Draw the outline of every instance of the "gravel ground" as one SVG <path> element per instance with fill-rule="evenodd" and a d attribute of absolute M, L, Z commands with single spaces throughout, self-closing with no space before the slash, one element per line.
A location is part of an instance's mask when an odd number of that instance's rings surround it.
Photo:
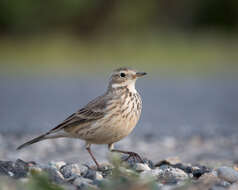
<path fill-rule="evenodd" d="M 48 164 L 41 164 L 34 162 L 26 162 L 19 159 L 14 162 L 8 161 L 0 161 L 0 182 L 2 188 L 8 188 L 8 184 L 2 181 L 2 176 L 7 176 L 11 178 L 20 180 L 20 184 L 25 184 L 25 187 L 29 187 L 29 184 L 35 184 L 35 186 L 31 185 L 32 189 L 36 188 L 40 185 L 46 189 L 58 189 L 52 186 L 53 184 L 57 184 L 67 190 L 76 189 L 125 189 L 148 189 L 165 190 L 180 189 L 195 190 L 193 189 L 212 190 L 232 190 L 238 188 L 238 169 L 236 165 L 232 167 L 223 166 L 221 167 L 211 168 L 201 165 L 184 164 L 178 159 L 164 160 L 156 164 L 145 158 L 142 164 L 133 159 L 123 162 L 115 159 L 115 155 L 111 157 L 111 163 L 104 164 L 99 168 L 91 167 L 84 164 L 74 163 L 67 163 L 63 161 L 57 162 L 51 162 Z M 46 173 L 48 177 L 44 177 L 42 173 Z M 15 187 L 10 189 L 17 189 L 17 184 Z"/>
<path fill-rule="evenodd" d="M 182 161 L 192 163 L 204 163 L 212 166 L 215 165 L 225 164 L 237 162 L 238 154 L 238 139 L 236 136 L 228 138 L 220 137 L 216 139 L 203 139 L 197 135 L 184 140 L 179 140 L 173 137 L 164 137 L 157 140 L 149 141 L 144 138 L 128 137 L 116 144 L 116 147 L 125 150 L 132 150 L 149 159 L 154 162 L 171 157 L 179 157 Z M 24 137 L 14 136 L 9 136 L 0 135 L 0 142 L 1 146 L 0 153 L 1 160 L 14 160 L 18 158 L 29 161 L 33 160 L 42 163 L 47 163 L 53 160 L 57 161 L 62 160 L 69 162 L 76 162 L 83 163 L 92 164 L 91 159 L 85 149 L 83 141 L 75 139 L 68 139 L 46 140 L 18 151 L 15 149 L 18 145 L 30 139 L 34 135 L 25 135 Z M 99 161 L 104 162 L 108 160 L 108 153 L 107 146 L 103 145 L 93 145 L 92 150 Z"/>

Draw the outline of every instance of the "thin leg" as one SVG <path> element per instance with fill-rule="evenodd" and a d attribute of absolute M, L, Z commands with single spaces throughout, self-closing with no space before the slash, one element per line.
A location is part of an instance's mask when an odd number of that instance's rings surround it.
<path fill-rule="evenodd" d="M 96 159 L 92 153 L 90 147 L 90 145 L 86 147 L 86 148 L 93 160 L 97 166 L 97 168 L 100 168 L 98 163 Z"/>
<path fill-rule="evenodd" d="M 143 159 L 136 153 L 135 152 L 127 151 L 120 150 L 114 149 L 114 148 L 113 144 L 109 144 L 108 147 L 111 152 L 117 152 L 125 154 L 128 154 L 128 156 L 124 161 L 130 160 L 128 159 L 132 157 L 134 160 L 134 162 L 136 158 L 138 160 L 142 163 L 144 163 Z"/>

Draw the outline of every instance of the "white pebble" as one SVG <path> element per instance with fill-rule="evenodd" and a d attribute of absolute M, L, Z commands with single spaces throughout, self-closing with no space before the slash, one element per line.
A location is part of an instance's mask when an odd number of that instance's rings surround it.
<path fill-rule="evenodd" d="M 150 171 L 151 169 L 147 164 L 137 163 L 135 166 L 135 170 L 139 172 L 146 171 Z"/>
<path fill-rule="evenodd" d="M 15 174 L 10 171 L 8 171 L 9 176 L 13 177 L 14 175 Z"/>

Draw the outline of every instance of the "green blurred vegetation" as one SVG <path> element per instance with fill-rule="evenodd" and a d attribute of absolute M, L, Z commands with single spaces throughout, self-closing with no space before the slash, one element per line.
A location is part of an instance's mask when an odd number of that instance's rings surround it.
<path fill-rule="evenodd" d="M 99 0 L 95 1 L 81 0 L 63 0 L 59 1 L 55 0 L 24 0 L 20 1 L 16 0 L 0 0 L 0 30 L 2 34 L 8 34 L 21 35 L 25 36 L 30 34 L 54 32 L 60 30 L 73 32 L 79 36 L 87 36 L 90 38 L 97 36 L 101 32 L 110 34 L 111 32 L 126 33 L 142 32 L 150 30 L 166 29 L 168 28 L 188 30 L 205 29 L 214 29 L 236 31 L 238 24 L 238 4 L 236 0 L 195 0 L 191 1 L 187 0 L 173 1 L 160 0 L 162 1 L 152 0 L 145 1 L 141 0 L 131 1 L 123 0 L 119 1 L 115 0 Z"/>
<path fill-rule="evenodd" d="M 35 172 L 31 172 L 31 175 L 28 183 L 25 184 L 26 188 L 24 189 L 33 190 L 63 190 L 64 188 L 59 186 L 53 183 L 52 182 L 47 174 L 43 172 L 44 173 Z"/>
<path fill-rule="evenodd" d="M 100 0 L 96 1 L 80 0 L 64 0 L 60 1 L 52 0 L 24 0 L 20 1 L 14 0 L 1 0 L 0 5 L 0 66 L 1 74 L 25 74 L 38 73 L 42 75 L 46 73 L 53 74 L 75 74 L 92 72 L 91 67 L 97 69 L 97 73 L 104 72 L 108 73 L 112 69 L 121 66 L 129 66 L 158 74 L 181 73 L 186 75 L 219 73 L 225 71 L 232 72 L 237 71 L 238 51 L 238 40 L 237 36 L 238 20 L 238 2 L 234 0 L 204 0 L 158 1 L 154 0 L 144 1 L 140 0 L 132 1 Z"/>
<path fill-rule="evenodd" d="M 223 73 L 231 74 L 238 71 L 237 63 L 238 57 L 238 40 L 234 38 L 228 39 L 224 37 L 218 39 L 213 36 L 191 36 L 189 37 L 181 35 L 169 35 L 163 34 L 162 37 L 136 37 L 124 38 L 112 41 L 107 39 L 95 40 L 89 43 L 84 42 L 69 36 L 59 35 L 41 37 L 26 41 L 18 41 L 6 40 L 1 42 L 0 46 L 1 68 L 2 74 L 20 74 L 61 75 L 87 75 L 88 73 L 101 75 L 110 73 L 112 69 L 122 66 L 128 66 L 152 73 L 163 75 L 175 74 L 186 75 L 207 75 Z"/>

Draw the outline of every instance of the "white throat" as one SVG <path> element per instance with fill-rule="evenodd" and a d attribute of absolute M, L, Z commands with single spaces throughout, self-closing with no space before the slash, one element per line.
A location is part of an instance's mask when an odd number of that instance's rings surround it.
<path fill-rule="evenodd" d="M 135 93 L 137 93 L 137 91 L 135 87 L 135 82 L 136 81 L 132 82 L 127 86 L 130 92 Z"/>
<path fill-rule="evenodd" d="M 135 93 L 137 93 L 137 90 L 135 88 L 135 82 L 137 81 L 133 80 L 135 81 L 128 81 L 121 84 L 122 83 L 117 84 L 113 84 L 112 87 L 113 88 L 123 87 L 127 86 L 130 92 Z"/>

